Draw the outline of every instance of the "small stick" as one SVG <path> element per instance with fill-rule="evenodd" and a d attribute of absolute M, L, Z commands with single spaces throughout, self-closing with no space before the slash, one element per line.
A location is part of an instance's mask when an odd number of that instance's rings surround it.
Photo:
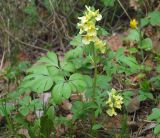
<path fill-rule="evenodd" d="M 5 31 L 7 34 L 18 42 L 24 45 L 37 49 L 45 51 L 49 51 L 48 50 L 37 46 L 26 43 L 13 36 L 8 30 L 5 30 Z"/>
<path fill-rule="evenodd" d="M 4 60 L 5 55 L 5 51 L 4 50 L 2 57 L 0 67 L 0 71 L 2 69 Z"/>
<path fill-rule="evenodd" d="M 126 14 L 129 19 L 131 20 L 131 18 L 124 7 L 120 1 L 121 0 L 117 0 L 120 5 Z"/>

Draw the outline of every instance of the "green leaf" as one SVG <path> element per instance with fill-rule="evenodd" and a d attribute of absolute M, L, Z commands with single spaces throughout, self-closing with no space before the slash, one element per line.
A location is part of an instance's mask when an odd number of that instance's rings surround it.
<path fill-rule="evenodd" d="M 137 61 L 136 61 L 135 57 L 131 57 L 131 56 L 128 57 L 124 55 L 120 55 L 122 56 L 117 57 L 118 61 L 123 64 L 128 66 L 129 68 L 130 66 L 130 73 L 134 73 L 138 71 L 139 70 L 139 66 Z M 125 67 L 124 70 L 127 74 L 127 72 L 125 71 L 126 69 Z M 123 67 L 125 66 L 120 66 Z"/>
<path fill-rule="evenodd" d="M 55 75 L 53 79 L 56 84 L 63 83 L 65 81 L 64 76 L 58 75 L 56 77 Z"/>
<path fill-rule="evenodd" d="M 76 58 L 84 56 L 83 55 L 83 49 L 80 47 L 76 47 L 76 48 L 69 51 L 65 54 L 65 59 L 69 60 L 73 59 L 74 60 Z"/>
<path fill-rule="evenodd" d="M 149 18 L 151 25 L 155 26 L 156 25 L 160 25 L 160 11 L 152 11 L 154 12 L 150 12 L 148 15 L 150 19 Z"/>
<path fill-rule="evenodd" d="M 22 106 L 19 108 L 19 112 L 24 116 L 28 115 L 29 111 L 29 108 L 26 106 Z"/>
<path fill-rule="evenodd" d="M 133 92 L 131 91 L 124 91 L 122 95 L 123 95 L 123 100 L 126 107 L 129 105 L 132 95 L 133 97 Z"/>
<path fill-rule="evenodd" d="M 149 19 L 148 18 L 144 18 L 140 20 L 140 24 L 141 28 L 149 24 Z"/>
<path fill-rule="evenodd" d="M 47 67 L 49 75 L 53 78 L 54 81 L 55 76 L 60 75 L 60 71 L 57 67 L 51 66 L 49 66 Z"/>
<path fill-rule="evenodd" d="M 160 72 L 160 63 L 158 66 L 157 64 L 156 70 L 159 74 Z"/>
<path fill-rule="evenodd" d="M 74 37 L 72 41 L 70 41 L 70 45 L 75 46 L 82 46 L 83 44 L 81 39 L 81 35 L 78 35 Z"/>
<path fill-rule="evenodd" d="M 160 109 L 156 108 L 152 109 L 152 115 L 151 113 L 148 117 L 148 120 L 152 121 L 153 120 L 158 120 L 160 117 Z"/>
<path fill-rule="evenodd" d="M 36 6 L 35 5 L 31 5 L 27 7 L 24 9 L 24 12 L 32 16 L 37 16 L 38 14 L 37 13 Z"/>
<path fill-rule="evenodd" d="M 154 98 L 152 93 L 151 93 L 147 91 L 140 90 L 139 93 L 140 94 L 138 98 L 140 101 L 145 101 L 147 99 L 153 99 Z"/>
<path fill-rule="evenodd" d="M 160 124 L 156 125 L 156 127 L 154 129 L 154 134 L 156 134 L 156 135 L 160 133 Z"/>
<path fill-rule="evenodd" d="M 33 91 L 36 92 L 40 92 L 38 93 L 42 92 L 47 91 L 52 87 L 53 83 L 52 75 L 49 74 L 48 70 L 46 65 L 42 64 L 37 64 L 35 65 L 28 70 L 29 73 L 32 73 L 30 74 L 24 78 L 24 80 L 22 82 L 21 87 L 24 88 L 29 88 Z M 49 54 L 49 57 L 57 56 L 56 55 L 52 54 Z M 52 70 L 51 71 L 52 73 Z"/>
<path fill-rule="evenodd" d="M 68 99 L 70 97 L 71 93 L 71 88 L 69 84 L 65 82 L 66 83 L 62 83 L 56 84 L 52 90 L 52 97 L 55 103 L 59 103 L 58 104 L 62 102 L 63 99 Z"/>
<path fill-rule="evenodd" d="M 47 66 L 45 66 L 41 64 L 37 64 L 33 65 L 30 69 L 27 70 L 28 73 L 39 74 L 48 75 L 48 71 L 46 67 Z"/>
<path fill-rule="evenodd" d="M 97 130 L 103 127 L 101 124 L 95 124 L 92 126 L 92 130 Z"/>
<path fill-rule="evenodd" d="M 129 34 L 127 38 L 128 39 L 130 40 L 139 42 L 140 40 L 140 36 L 138 31 L 134 29 L 131 29 L 129 32 Z"/>
<path fill-rule="evenodd" d="M 83 90 L 86 88 L 86 84 L 84 80 L 82 75 L 77 73 L 73 74 L 72 74 L 69 79 L 69 82 L 71 87 L 73 91 L 77 90 L 79 92 L 85 91 Z"/>
<path fill-rule="evenodd" d="M 136 53 L 138 52 L 137 48 L 133 47 L 131 48 L 128 49 L 128 50 L 131 54 Z"/>
<path fill-rule="evenodd" d="M 6 116 L 11 113 L 11 111 L 15 109 L 15 106 L 14 105 L 4 104 L 5 105 L 0 105 L 0 115 L 5 116 Z"/>
<path fill-rule="evenodd" d="M 83 77 L 86 84 L 88 88 L 91 88 L 93 84 L 93 80 L 90 76 L 86 75 L 83 76 Z"/>
<path fill-rule="evenodd" d="M 115 0 L 101 0 L 105 6 L 112 6 L 110 7 L 114 6 L 114 4 Z"/>
<path fill-rule="evenodd" d="M 29 75 L 25 77 L 22 85 L 20 86 L 26 88 L 30 88 L 32 91 L 40 93 L 46 91 L 47 91 L 52 87 L 53 83 L 53 79 L 49 76 L 42 75 L 36 74 L 33 74 Z"/>
<path fill-rule="evenodd" d="M 53 66 L 58 67 L 58 60 L 57 55 L 53 52 L 48 52 L 47 55 L 47 57 L 45 57 L 39 58 L 41 59 L 37 62 L 44 63 L 45 63 L 49 66 Z"/>
<path fill-rule="evenodd" d="M 38 109 L 42 109 L 43 105 L 42 101 L 39 99 L 36 99 L 32 100 L 29 106 L 30 109 L 33 110 Z"/>
<path fill-rule="evenodd" d="M 109 86 L 109 84 L 108 84 L 110 80 L 110 77 L 108 77 L 104 75 L 98 75 L 97 78 L 97 86 L 101 88 L 102 89 L 107 89 Z"/>
<path fill-rule="evenodd" d="M 54 86 L 54 89 L 53 87 L 51 94 L 52 92 L 52 97 L 54 102 L 57 104 L 61 103 L 63 99 L 61 92 L 61 88 L 62 90 L 61 85 L 62 84 L 58 84 Z"/>
<path fill-rule="evenodd" d="M 152 49 L 152 40 L 149 38 L 144 39 L 142 40 L 140 48 L 146 50 L 147 51 Z"/>
<path fill-rule="evenodd" d="M 64 83 L 62 90 L 62 96 L 66 99 L 68 99 L 70 97 L 71 93 L 71 88 L 69 84 L 68 83 Z"/>
<path fill-rule="evenodd" d="M 19 104 L 22 105 L 27 105 L 25 106 L 29 105 L 31 98 L 30 96 L 25 96 L 23 99 L 19 100 Z"/>
<path fill-rule="evenodd" d="M 48 118 L 52 120 L 55 116 L 54 106 L 50 106 L 47 111 L 46 114 L 48 117 Z"/>
<path fill-rule="evenodd" d="M 75 71 L 75 67 L 73 63 L 68 61 L 62 61 L 61 64 L 61 68 L 65 71 L 70 72 L 74 72 Z"/>
<path fill-rule="evenodd" d="M 106 36 L 110 34 L 103 28 L 99 26 L 98 27 L 98 35 L 101 36 Z"/>
<path fill-rule="evenodd" d="M 79 101 L 75 101 L 77 102 L 74 102 L 72 108 L 71 107 L 71 111 L 73 114 L 73 119 L 75 120 L 81 117 L 84 113 L 85 112 L 83 108 L 83 103 Z M 77 111 L 77 109 L 78 109 L 78 110 Z"/>

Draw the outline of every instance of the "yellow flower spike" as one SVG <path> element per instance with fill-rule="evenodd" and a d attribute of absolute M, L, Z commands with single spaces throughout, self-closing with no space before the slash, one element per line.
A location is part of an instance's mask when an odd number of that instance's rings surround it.
<path fill-rule="evenodd" d="M 130 27 L 133 29 L 137 28 L 138 22 L 137 23 L 136 19 L 134 19 L 130 21 Z"/>
<path fill-rule="evenodd" d="M 91 9 L 91 7 L 90 6 L 86 6 L 87 12 L 85 14 L 87 15 L 85 16 L 89 18 L 87 19 L 95 18 L 97 20 L 95 21 L 100 21 L 102 19 L 102 15 L 100 14 L 99 13 L 99 9 L 95 11 Z"/>
<path fill-rule="evenodd" d="M 95 30 L 96 32 L 96 28 L 94 22 L 89 21 L 89 23 L 88 21 L 85 25 L 84 23 L 84 27 L 83 25 L 85 31 L 87 31 L 91 29 Z"/>
<path fill-rule="evenodd" d="M 114 109 L 115 108 L 110 108 L 112 109 L 109 109 L 106 111 L 109 116 L 112 116 L 117 115 L 117 114 Z"/>
<path fill-rule="evenodd" d="M 104 55 L 105 51 L 105 47 L 106 43 L 99 39 L 98 38 L 95 42 L 95 47 L 101 51 L 101 53 L 103 53 Z"/>
<path fill-rule="evenodd" d="M 87 34 L 87 35 L 82 36 L 82 43 L 84 43 L 86 45 L 90 44 L 90 42 L 95 42 L 93 41 L 97 38 L 94 36 L 92 36 Z"/>
<path fill-rule="evenodd" d="M 123 97 L 122 97 L 119 95 L 118 95 L 116 90 L 114 89 L 113 88 L 109 94 L 109 97 L 106 103 L 108 107 L 107 113 L 110 117 L 111 116 L 118 114 L 115 112 L 115 109 L 121 109 L 122 107 L 123 101 Z"/>

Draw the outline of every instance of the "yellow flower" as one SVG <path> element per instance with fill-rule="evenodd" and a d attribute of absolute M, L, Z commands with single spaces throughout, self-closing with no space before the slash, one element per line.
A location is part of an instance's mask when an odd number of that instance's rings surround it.
<path fill-rule="evenodd" d="M 98 21 L 100 21 L 102 19 L 102 15 L 101 14 L 97 14 L 96 18 L 94 18 Z"/>
<path fill-rule="evenodd" d="M 87 23 L 82 26 L 84 26 L 84 30 L 87 31 L 91 29 L 96 30 L 95 23 L 91 21 L 88 21 Z"/>
<path fill-rule="evenodd" d="M 88 19 L 95 18 L 97 20 L 95 21 L 100 21 L 102 19 L 102 15 L 100 13 L 99 15 L 99 10 L 93 11 L 90 6 L 88 6 L 90 7 L 86 6 L 87 12 L 86 13 L 86 17 L 87 15 Z"/>
<path fill-rule="evenodd" d="M 78 17 L 79 21 L 80 19 L 82 24 L 83 24 L 87 22 L 89 20 L 85 17 L 87 16 L 81 16 L 83 17 Z"/>
<path fill-rule="evenodd" d="M 114 109 L 115 108 L 111 108 L 106 111 L 109 116 L 117 115 L 117 114 Z"/>
<path fill-rule="evenodd" d="M 101 51 L 101 53 L 105 53 L 105 47 L 106 43 L 99 39 L 98 38 L 95 42 L 95 47 Z"/>
<path fill-rule="evenodd" d="M 87 35 L 82 36 L 82 43 L 84 43 L 86 45 L 90 44 L 90 42 L 95 42 L 93 41 L 97 38 L 96 37 L 91 35 L 85 34 Z"/>
<path fill-rule="evenodd" d="M 134 19 L 130 21 L 130 27 L 133 29 L 137 28 L 138 23 L 136 23 L 138 22 Z"/>
<path fill-rule="evenodd" d="M 116 114 L 115 109 L 118 108 L 116 109 L 121 109 L 122 107 L 123 102 L 123 98 L 119 95 L 118 95 L 116 90 L 114 89 L 113 88 L 109 94 L 109 97 L 107 101 L 106 102 L 107 106 L 108 104 L 108 108 L 107 112 L 109 116 L 117 115 Z"/>

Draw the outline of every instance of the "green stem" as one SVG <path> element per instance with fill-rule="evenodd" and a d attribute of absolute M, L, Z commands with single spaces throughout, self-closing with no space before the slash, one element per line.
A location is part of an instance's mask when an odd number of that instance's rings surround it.
<path fill-rule="evenodd" d="M 140 27 L 139 29 L 140 41 L 139 43 L 141 51 L 142 61 L 144 60 L 144 52 L 142 48 L 141 47 L 143 38 L 142 33 Z"/>
<path fill-rule="evenodd" d="M 94 72 L 93 85 L 93 95 L 92 99 L 94 103 L 96 99 L 95 100 L 96 96 L 96 90 L 97 76 L 97 68 L 96 57 L 97 53 L 96 55 L 96 50 L 97 49 L 93 48 L 93 53 L 94 67 Z"/>
<path fill-rule="evenodd" d="M 93 45 L 93 53 L 94 67 L 94 72 L 93 85 L 93 91 L 92 100 L 95 104 L 96 100 L 96 91 L 97 77 L 97 68 L 96 57 L 97 55 L 95 47 Z M 93 113 L 92 122 L 92 126 L 95 124 L 96 120 L 95 116 Z M 98 136 L 96 131 L 92 131 L 92 133 L 94 136 L 95 134 L 97 138 Z"/>

